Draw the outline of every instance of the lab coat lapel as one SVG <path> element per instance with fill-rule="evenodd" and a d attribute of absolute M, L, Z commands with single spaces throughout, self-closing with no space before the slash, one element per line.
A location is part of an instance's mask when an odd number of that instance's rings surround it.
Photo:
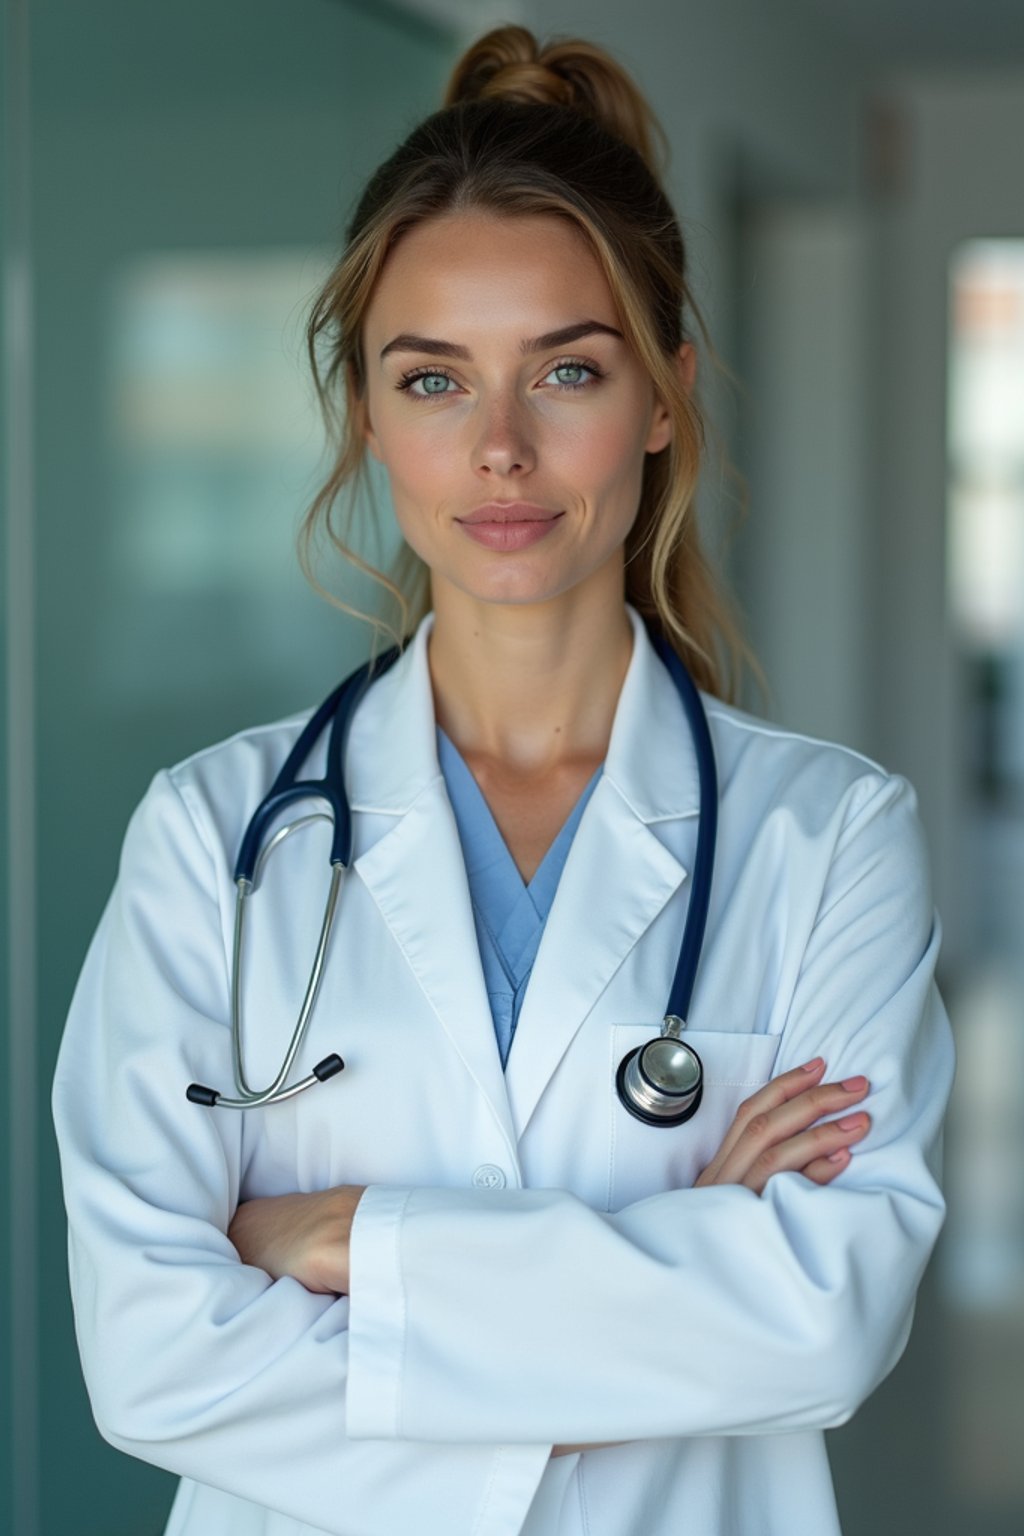
<path fill-rule="evenodd" d="M 689 874 L 671 846 L 681 841 L 678 830 L 664 827 L 659 837 L 650 826 L 696 815 L 699 809 L 699 780 L 694 749 L 680 698 L 636 611 L 626 605 L 634 633 L 634 651 L 620 695 L 603 772 L 577 828 L 533 966 L 506 1069 L 506 1082 L 517 1136 L 521 1137 L 537 1104 L 576 1033 L 624 959 Z M 666 978 L 665 1003 L 672 979 Z"/>
<path fill-rule="evenodd" d="M 394 828 L 357 860 L 355 869 L 366 884 L 454 1048 L 488 1100 L 511 1145 L 515 1145 L 500 1058 L 478 946 L 461 844 L 443 779 L 438 778 L 419 797 Z"/>
<path fill-rule="evenodd" d="M 535 959 L 506 1068 L 506 1082 L 517 1137 L 521 1137 L 540 1098 L 575 1035 L 621 963 L 683 881 L 688 872 L 626 804 L 608 777 L 602 777 L 589 801 L 573 841 Z"/>
<path fill-rule="evenodd" d="M 692 742 L 679 696 L 636 611 L 626 605 L 634 633 L 633 653 L 620 695 L 603 772 L 578 826 L 535 960 L 505 1073 L 502 1069 L 477 941 L 461 843 L 437 758 L 435 720 L 427 654 L 432 614 L 422 622 L 404 656 L 369 692 L 353 718 L 345 764 L 352 810 L 395 816 L 395 824 L 357 858 L 354 869 L 367 886 L 454 1048 L 490 1103 L 493 1113 L 514 1147 L 575 1034 L 620 965 L 689 873 L 672 849 L 671 829 L 654 832 L 650 826 L 697 814 L 700 790 Z"/>
<path fill-rule="evenodd" d="M 369 690 L 352 721 L 346 773 L 352 810 L 396 817 L 393 825 L 355 860 L 354 871 L 367 887 L 453 1047 L 487 1099 L 512 1149 L 516 1144 L 477 939 L 461 843 L 436 753 L 436 726 L 426 647 L 434 616 L 428 614 L 396 666 Z"/>

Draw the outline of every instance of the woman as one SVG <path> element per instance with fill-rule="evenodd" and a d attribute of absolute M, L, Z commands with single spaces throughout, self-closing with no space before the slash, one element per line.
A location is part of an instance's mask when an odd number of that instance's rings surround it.
<path fill-rule="evenodd" d="M 183 1475 L 168 1533 L 331 1532 L 348 1536 L 803 1533 L 839 1531 L 822 1430 L 845 1422 L 903 1352 L 917 1286 L 943 1220 L 938 1137 L 954 1069 L 950 1029 L 932 977 L 940 938 L 913 789 L 857 753 L 774 728 L 730 705 L 717 648 L 740 643 L 699 551 L 692 504 L 703 444 L 682 237 L 650 163 L 651 117 L 631 80 L 605 54 L 579 41 L 544 48 L 512 26 L 484 37 L 456 67 L 445 109 L 420 126 L 372 179 L 309 324 L 310 359 L 329 340 L 322 401 L 346 406 L 337 468 L 311 511 L 311 533 L 370 452 L 385 466 L 401 534 L 430 583 L 409 644 L 357 705 L 344 760 L 356 842 L 297 1079 L 334 1048 L 346 1057 L 342 1076 L 263 1110 L 186 1103 L 188 1082 L 222 1083 L 228 1073 L 234 859 L 244 830 L 308 717 L 248 731 L 158 775 L 128 828 L 119 880 L 84 967 L 63 1042 L 53 1095 L 70 1223 L 71 1276 L 84 1369 L 98 1425 L 111 1444 Z M 679 1124 L 652 1125 L 628 1111 L 616 1091 L 616 1066 L 660 1030 L 690 900 L 701 808 L 694 740 L 656 636 L 681 655 L 702 692 L 718 769 L 718 838 L 707 928 L 685 1034 L 704 1066 L 700 1109 Z M 245 1074 L 256 1085 L 275 1078 L 307 977 L 324 899 L 331 831 L 319 823 L 276 848 L 243 950 Z M 327 747 L 320 737 L 306 772 L 323 773 Z"/>

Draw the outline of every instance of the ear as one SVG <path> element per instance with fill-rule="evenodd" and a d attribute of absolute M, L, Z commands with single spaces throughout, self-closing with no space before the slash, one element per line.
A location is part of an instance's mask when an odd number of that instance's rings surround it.
<path fill-rule="evenodd" d="M 383 457 L 378 438 L 373 429 L 366 401 L 364 396 L 358 400 L 355 407 L 356 427 L 370 451 L 379 462 L 383 462 Z"/>
<path fill-rule="evenodd" d="M 663 399 L 656 399 L 647 441 L 642 445 L 646 453 L 660 453 L 672 440 L 672 419 Z M 691 341 L 685 341 L 673 360 L 683 388 L 689 396 L 697 374 L 697 351 Z"/>
<path fill-rule="evenodd" d="M 657 452 L 666 447 L 672 436 L 672 424 L 671 415 L 660 398 L 656 400 L 649 436 L 645 446 L 645 452 Z M 690 342 L 684 342 L 673 359 L 687 395 L 691 392 L 695 381 L 697 357 L 695 346 Z"/>
<path fill-rule="evenodd" d="M 660 398 L 656 398 L 653 411 L 651 425 L 645 445 L 645 453 L 657 453 L 666 447 L 671 439 L 672 433 L 672 422 L 670 414 Z"/>
<path fill-rule="evenodd" d="M 347 392 L 347 408 L 356 430 L 376 459 L 382 463 L 382 455 L 379 442 L 373 429 L 369 414 L 367 398 L 365 387 L 360 389 L 355 371 L 350 363 L 348 367 Z"/>
<path fill-rule="evenodd" d="M 370 451 L 379 462 L 383 462 L 383 457 L 379 442 L 373 429 L 367 412 L 363 409 L 360 414 L 360 427 L 361 433 Z"/>
<path fill-rule="evenodd" d="M 687 394 L 691 393 L 695 382 L 697 366 L 697 354 L 695 345 L 688 341 L 682 344 L 678 351 L 676 362 L 682 376 L 685 390 Z"/>

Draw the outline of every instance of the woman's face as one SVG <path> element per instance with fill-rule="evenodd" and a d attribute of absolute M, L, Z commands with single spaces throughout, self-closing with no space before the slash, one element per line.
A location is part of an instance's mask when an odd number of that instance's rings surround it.
<path fill-rule="evenodd" d="M 508 218 L 471 210 L 427 221 L 404 233 L 390 254 L 368 309 L 362 336 L 367 380 L 364 431 L 370 449 L 386 468 L 401 534 L 431 569 L 436 602 L 438 583 L 448 583 L 480 601 L 525 604 L 553 599 L 580 584 L 622 569 L 623 545 L 638 510 L 644 455 L 666 447 L 672 426 L 645 370 L 627 345 L 608 283 L 586 239 L 566 220 L 548 215 Z"/>

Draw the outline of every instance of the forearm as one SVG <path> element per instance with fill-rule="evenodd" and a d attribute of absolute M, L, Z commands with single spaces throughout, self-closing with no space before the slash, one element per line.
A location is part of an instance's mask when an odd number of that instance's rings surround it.
<path fill-rule="evenodd" d="M 526 1509 L 547 1464 L 550 1445 L 502 1447 L 486 1443 L 459 1446 L 349 1440 L 346 1431 L 349 1298 L 313 1294 L 287 1277 L 274 1282 L 256 1269 L 203 1247 L 197 1233 L 180 1233 L 170 1247 L 148 1234 L 129 1252 L 98 1241 L 73 1192 L 71 1281 L 83 1368 L 98 1428 L 110 1445 L 161 1468 L 226 1491 L 336 1536 L 357 1527 L 368 1536 L 386 1536 L 413 1527 L 419 1518 L 472 1530 L 495 1489 Z"/>
<path fill-rule="evenodd" d="M 795 1175 L 782 1175 L 760 1196 L 738 1187 L 672 1191 L 611 1216 L 595 1212 L 562 1191 L 502 1191 L 489 1201 L 464 1191 L 410 1191 L 398 1226 L 381 1242 L 360 1243 L 360 1224 L 394 1219 L 396 1191 L 370 1187 L 353 1226 L 353 1306 L 347 1427 L 349 1436 L 519 1443 L 538 1438 L 564 1446 L 695 1435 L 768 1433 L 841 1424 L 894 1363 L 905 1342 L 914 1292 L 942 1219 L 942 1199 L 893 1199 L 887 1194 L 818 1189 Z M 391 1278 L 378 1271 L 374 1260 L 395 1264 Z M 375 1292 L 364 1308 L 361 1276 Z"/>
<path fill-rule="evenodd" d="M 364 1191 L 364 1186 L 340 1186 L 325 1191 L 256 1198 L 240 1204 L 227 1232 L 243 1263 L 262 1269 L 272 1280 L 289 1276 L 314 1293 L 349 1294 L 349 1242 L 353 1216 Z M 553 1458 L 601 1447 L 597 1445 L 555 1445 L 550 1453 Z"/>

